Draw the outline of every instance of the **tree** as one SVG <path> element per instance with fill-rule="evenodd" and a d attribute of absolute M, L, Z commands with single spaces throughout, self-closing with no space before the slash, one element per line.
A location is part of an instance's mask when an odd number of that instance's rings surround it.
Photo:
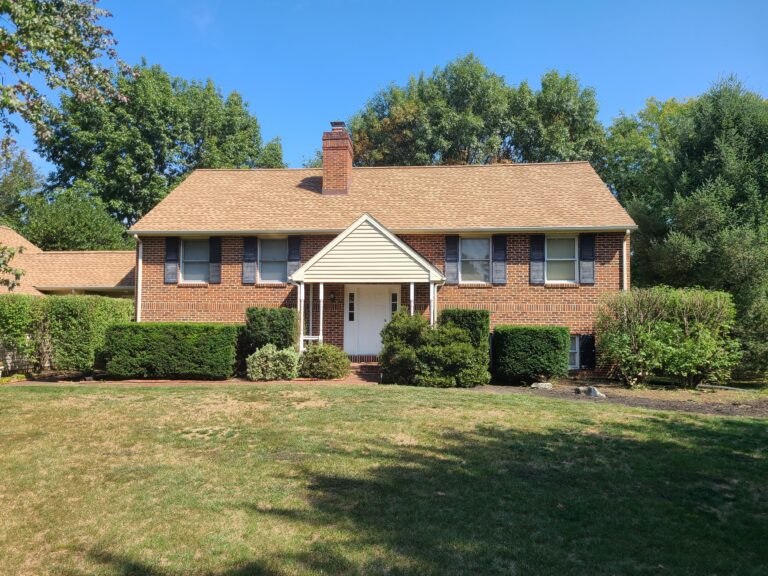
<path fill-rule="evenodd" d="M 38 188 L 41 184 L 41 180 L 25 151 L 19 151 L 15 146 L 11 146 L 6 155 L 0 155 L 0 223 L 17 226 L 20 221 L 24 198 Z"/>
<path fill-rule="evenodd" d="M 310 158 L 304 158 L 303 163 L 303 168 L 322 168 L 322 151 L 318 148 Z"/>
<path fill-rule="evenodd" d="M 272 140 L 266 144 L 259 155 L 258 166 L 262 168 L 285 168 L 286 166 L 283 161 L 282 146 L 280 138 L 279 137 Z"/>
<path fill-rule="evenodd" d="M 745 363 L 751 370 L 768 372 L 768 100 L 747 90 L 734 78 L 715 84 L 705 95 L 686 102 L 649 100 L 647 107 L 635 117 L 618 117 L 609 130 L 604 176 L 639 225 L 639 231 L 633 241 L 633 280 L 642 285 L 662 283 L 674 286 L 701 286 L 728 291 L 733 295 L 738 312 L 737 332 L 745 349 Z"/>
<path fill-rule="evenodd" d="M 0 243 L 0 286 L 6 287 L 9 291 L 13 291 L 18 284 L 24 274 L 23 270 L 16 268 L 11 265 L 11 261 L 17 252 L 17 249 L 5 246 Z"/>
<path fill-rule="evenodd" d="M 130 225 L 155 205 L 194 168 L 235 168 L 260 166 L 263 151 L 259 123 L 236 92 L 225 99 L 213 83 L 191 83 L 172 77 L 159 67 L 140 64 L 128 75 L 115 72 L 112 79 L 115 89 L 126 98 L 110 98 L 100 101 L 85 101 L 69 96 L 62 97 L 62 113 L 47 118 L 52 137 L 39 143 L 38 152 L 57 166 L 50 182 L 52 188 L 65 188 L 77 183 L 87 184 L 93 195 L 101 199 L 110 214 Z M 282 161 L 279 146 L 271 145 L 267 160 L 272 165 Z"/>
<path fill-rule="evenodd" d="M 10 134 L 17 130 L 12 116 L 16 115 L 32 125 L 41 139 L 48 137 L 44 118 L 56 113 L 43 93 L 44 87 L 34 85 L 40 83 L 50 90 L 67 89 L 75 98 L 85 101 L 99 100 L 106 94 L 116 96 L 103 63 L 116 58 L 112 33 L 98 23 L 111 14 L 95 6 L 98 0 L 0 0 L 0 55 L 0 73 L 4 79 L 0 87 L 0 124 L 6 133 L 5 144 L 10 143 Z"/>
<path fill-rule="evenodd" d="M 78 185 L 70 189 L 55 191 L 47 195 L 38 195 L 29 199 L 26 203 L 25 223 L 21 230 L 24 236 L 43 250 L 92 250 L 131 249 L 133 244 L 126 239 L 124 226 L 112 217 L 99 199 L 90 197 L 86 188 Z"/>
<path fill-rule="evenodd" d="M 391 86 L 375 95 L 350 122 L 355 149 L 355 162 L 359 165 L 413 165 L 483 163 L 506 161 L 523 162 L 575 160 L 589 160 L 597 165 L 602 159 L 604 144 L 604 128 L 597 119 L 598 108 L 594 90 L 581 87 L 575 77 L 551 72 L 543 76 L 541 90 L 535 91 L 525 82 L 518 87 L 507 86 L 503 78 L 490 71 L 472 54 L 433 71 L 431 76 L 412 77 L 406 86 Z"/>
<path fill-rule="evenodd" d="M 597 118 L 598 106 L 594 89 L 581 87 L 577 79 L 569 74 L 562 76 L 557 71 L 550 71 L 541 78 L 541 90 L 534 92 L 525 81 L 515 90 L 511 92 L 509 114 L 511 127 L 507 141 L 507 155 L 511 160 L 519 162 L 542 162 L 588 160 L 597 164 L 604 154 L 604 128 Z"/>

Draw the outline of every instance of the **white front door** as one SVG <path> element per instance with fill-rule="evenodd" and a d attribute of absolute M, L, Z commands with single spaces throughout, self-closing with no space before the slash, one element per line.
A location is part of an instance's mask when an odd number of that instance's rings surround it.
<path fill-rule="evenodd" d="M 346 285 L 345 290 L 345 311 L 344 349 L 348 354 L 361 355 L 374 355 L 379 353 L 381 349 L 381 331 L 386 323 L 391 319 L 393 311 L 396 311 L 400 300 L 400 285 L 362 285 Z"/>

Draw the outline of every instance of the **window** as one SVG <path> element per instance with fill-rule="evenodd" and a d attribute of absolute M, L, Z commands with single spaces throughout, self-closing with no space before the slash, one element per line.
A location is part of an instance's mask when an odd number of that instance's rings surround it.
<path fill-rule="evenodd" d="M 579 348 L 580 340 L 579 335 L 570 335 L 569 362 L 569 369 L 580 369 Z"/>
<path fill-rule="evenodd" d="M 577 280 L 577 243 L 575 237 L 547 237 L 545 247 L 546 270 L 545 282 L 554 282 L 575 283 Z"/>
<path fill-rule="evenodd" d="M 351 322 L 355 320 L 355 292 L 350 292 L 348 296 L 348 320 Z"/>
<path fill-rule="evenodd" d="M 487 238 L 461 238 L 460 243 L 460 282 L 471 283 L 489 283 L 490 279 L 491 239 Z"/>
<path fill-rule="evenodd" d="M 398 311 L 399 303 L 399 294 L 397 293 L 392 293 L 391 296 L 391 312 L 393 315 Z"/>
<path fill-rule="evenodd" d="M 182 243 L 182 257 L 181 276 L 182 282 L 193 283 L 205 283 L 209 281 L 210 266 L 209 263 L 209 239 L 184 239 Z"/>
<path fill-rule="evenodd" d="M 281 239 L 260 239 L 259 260 L 259 276 L 261 282 L 270 283 L 283 283 L 287 282 L 287 270 L 288 248 L 287 238 Z"/>

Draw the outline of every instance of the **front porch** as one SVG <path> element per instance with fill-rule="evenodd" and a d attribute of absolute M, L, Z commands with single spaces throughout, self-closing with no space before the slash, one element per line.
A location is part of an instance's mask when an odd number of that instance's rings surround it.
<path fill-rule="evenodd" d="M 381 348 L 380 331 L 396 311 L 405 307 L 411 315 L 428 313 L 431 323 L 436 322 L 438 286 L 444 282 L 444 276 L 430 263 L 368 214 L 364 214 L 316 255 L 292 274 L 289 279 L 297 286 L 297 304 L 300 320 L 300 350 L 303 351 L 308 344 L 328 342 L 343 348 L 353 360 L 363 361 L 375 359 Z"/>

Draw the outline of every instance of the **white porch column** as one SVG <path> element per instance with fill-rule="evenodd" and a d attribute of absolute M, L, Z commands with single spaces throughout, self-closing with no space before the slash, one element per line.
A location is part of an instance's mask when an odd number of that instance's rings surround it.
<path fill-rule="evenodd" d="M 298 290 L 297 300 L 299 311 L 299 320 L 300 324 L 299 337 L 299 351 L 301 354 L 304 350 L 304 283 L 300 283 L 297 288 Z"/>
<path fill-rule="evenodd" d="M 435 295 L 435 285 L 430 282 L 429 287 L 429 295 L 430 317 L 430 326 L 434 326 L 434 317 Z"/>
<path fill-rule="evenodd" d="M 318 341 L 321 345 L 323 341 L 323 327 L 324 305 L 324 283 L 321 282 L 319 285 L 319 323 Z"/>
<path fill-rule="evenodd" d="M 434 304 L 433 321 L 433 325 L 437 323 L 438 315 L 437 311 L 438 301 L 438 286 L 437 284 L 433 284 L 434 290 Z"/>
<path fill-rule="evenodd" d="M 411 281 L 410 286 L 409 304 L 410 310 L 410 316 L 414 316 L 414 283 L 412 282 Z"/>

